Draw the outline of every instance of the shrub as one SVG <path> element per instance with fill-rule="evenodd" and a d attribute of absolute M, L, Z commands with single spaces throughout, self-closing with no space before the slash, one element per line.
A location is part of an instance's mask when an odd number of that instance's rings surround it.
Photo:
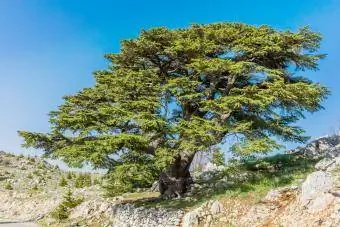
<path fill-rule="evenodd" d="M 89 174 L 85 174 L 84 177 L 84 186 L 87 187 L 91 186 L 92 184 L 91 175 Z"/>
<path fill-rule="evenodd" d="M 35 158 L 31 157 L 28 157 L 29 164 L 30 163 L 35 163 L 36 159 L 35 161 Z"/>
<path fill-rule="evenodd" d="M 67 219 L 70 213 L 70 210 L 75 207 L 82 203 L 84 199 L 81 197 L 75 198 L 72 193 L 70 189 L 68 189 L 64 195 L 63 198 L 62 202 L 52 211 L 51 216 L 56 219 L 59 220 L 63 220 Z"/>
<path fill-rule="evenodd" d="M 67 179 L 70 179 L 68 180 L 72 179 L 72 174 L 73 173 L 69 172 L 67 174 Z"/>
<path fill-rule="evenodd" d="M 31 189 L 32 190 L 37 191 L 38 189 L 38 185 L 36 184 L 35 183 Z"/>
<path fill-rule="evenodd" d="M 13 187 L 11 183 L 9 182 L 7 182 L 4 186 L 5 189 L 8 190 L 13 190 Z"/>
<path fill-rule="evenodd" d="M 38 169 L 44 169 L 46 167 L 44 163 L 42 162 L 40 162 L 37 166 Z"/>
<path fill-rule="evenodd" d="M 212 163 L 218 166 L 225 165 L 225 160 L 224 155 L 221 151 L 217 150 L 213 152 L 212 157 Z"/>
<path fill-rule="evenodd" d="M 59 184 L 59 186 L 64 187 L 68 185 L 68 183 L 64 177 L 63 175 L 60 179 Z"/>
<path fill-rule="evenodd" d="M 95 179 L 94 177 L 93 183 L 94 185 L 98 185 L 102 183 L 101 182 L 99 178 L 97 176 Z"/>
<path fill-rule="evenodd" d="M 76 179 L 75 182 L 75 187 L 78 188 L 88 187 L 91 186 L 91 175 L 89 174 L 79 174 Z"/>
<path fill-rule="evenodd" d="M 62 203 L 60 204 L 52 211 L 51 215 L 54 219 L 61 220 L 67 219 L 69 215 L 69 209 Z"/>

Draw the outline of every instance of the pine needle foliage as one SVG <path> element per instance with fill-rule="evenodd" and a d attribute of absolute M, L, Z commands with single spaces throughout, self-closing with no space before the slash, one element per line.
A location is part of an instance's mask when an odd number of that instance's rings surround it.
<path fill-rule="evenodd" d="M 51 216 L 57 220 L 59 220 L 59 221 L 67 219 L 70 213 L 70 210 L 75 207 L 82 203 L 84 199 L 81 197 L 75 197 L 72 192 L 71 189 L 69 189 L 64 193 L 62 202 L 51 212 Z"/>
<path fill-rule="evenodd" d="M 86 163 L 96 168 L 108 168 L 115 189 L 120 193 L 137 186 L 150 184 L 164 168 L 168 167 L 182 153 L 193 155 L 198 151 L 204 151 L 232 136 L 237 138 L 237 143 L 231 148 L 234 153 L 245 156 L 257 153 L 264 153 L 282 147 L 277 141 L 291 141 L 304 142 L 309 138 L 304 135 L 304 130 L 295 124 L 307 112 L 312 113 L 321 109 L 322 102 L 329 93 L 327 88 L 308 79 L 305 74 L 309 70 L 318 70 L 318 61 L 326 55 L 318 53 L 322 35 L 311 31 L 308 27 L 304 27 L 295 32 L 276 30 L 268 26 L 255 26 L 239 23 L 215 23 L 203 25 L 195 24 L 187 28 L 173 30 L 163 27 L 142 31 L 138 37 L 121 41 L 121 52 L 105 55 L 109 63 L 108 68 L 94 73 L 95 85 L 64 97 L 64 103 L 56 110 L 50 113 L 51 130 L 47 133 L 19 131 L 20 136 L 24 138 L 24 146 L 43 149 L 48 157 L 59 158 L 72 166 L 79 167 Z"/>

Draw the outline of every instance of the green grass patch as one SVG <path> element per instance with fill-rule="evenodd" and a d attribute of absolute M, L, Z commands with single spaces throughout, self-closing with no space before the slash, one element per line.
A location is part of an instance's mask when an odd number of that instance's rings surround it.
<path fill-rule="evenodd" d="M 247 198 L 250 194 L 254 198 L 254 202 L 258 201 L 271 190 L 276 188 L 294 184 L 298 184 L 298 180 L 303 179 L 312 171 L 317 160 L 303 156 L 299 156 L 292 154 L 282 154 L 258 159 L 254 158 L 232 163 L 228 165 L 219 177 L 220 179 L 225 177 L 233 183 L 226 188 L 206 186 L 197 191 L 192 197 L 174 200 L 136 201 L 137 205 L 186 209 L 197 206 L 211 199 L 230 198 Z M 208 185 L 212 185 L 220 180 L 215 179 Z"/>

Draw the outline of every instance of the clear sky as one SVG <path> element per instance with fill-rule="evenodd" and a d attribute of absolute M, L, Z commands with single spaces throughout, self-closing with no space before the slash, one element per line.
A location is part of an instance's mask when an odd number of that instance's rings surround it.
<path fill-rule="evenodd" d="M 321 32 L 324 36 L 321 52 L 328 54 L 327 58 L 320 63 L 320 70 L 316 72 L 306 72 L 307 76 L 330 87 L 332 95 L 324 104 L 326 109 L 308 117 L 299 123 L 307 130 L 307 134 L 314 137 L 320 136 L 340 126 L 340 77 L 338 68 L 340 64 L 340 0 L 256 0 L 241 0 L 237 1 L 221 0 L 177 0 L 167 1 L 113 0 L 109 1 L 97 0 L 0 0 L 0 149 L 17 153 L 28 153 L 20 147 L 21 140 L 17 135 L 17 130 L 39 131 L 46 132 L 49 127 L 47 113 L 61 104 L 63 95 L 72 94 L 84 87 L 91 86 L 94 82 L 91 73 L 95 70 L 104 68 L 107 64 L 102 56 L 106 53 L 119 51 L 119 41 L 126 38 L 133 38 L 143 29 L 158 26 L 166 26 L 172 28 L 184 27 L 194 23 L 205 23 L 229 21 L 243 22 L 257 25 L 266 24 L 278 29 L 287 29 L 296 30 L 299 26 L 310 25 L 313 30 Z"/>

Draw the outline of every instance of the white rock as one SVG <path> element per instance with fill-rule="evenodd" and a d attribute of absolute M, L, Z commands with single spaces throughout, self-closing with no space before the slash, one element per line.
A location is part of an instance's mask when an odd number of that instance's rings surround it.
<path fill-rule="evenodd" d="M 300 201 L 303 206 L 307 205 L 310 201 L 323 194 L 330 190 L 332 187 L 332 177 L 330 173 L 321 171 L 317 171 L 310 174 L 302 185 L 301 188 L 301 192 Z"/>
<path fill-rule="evenodd" d="M 213 202 L 210 208 L 210 213 L 214 215 L 220 213 L 224 212 L 224 210 L 225 210 L 223 205 L 218 201 L 217 200 Z"/>
<path fill-rule="evenodd" d="M 325 158 L 323 159 L 316 164 L 315 167 L 318 170 L 325 170 L 329 167 L 334 163 L 335 163 L 335 159 L 327 158 Z"/>
<path fill-rule="evenodd" d="M 183 227 L 194 227 L 198 226 L 199 220 L 199 216 L 198 212 L 194 210 L 194 211 L 189 212 L 184 215 L 183 220 Z"/>
<path fill-rule="evenodd" d="M 311 202 L 308 206 L 308 210 L 310 213 L 314 213 L 327 209 L 328 206 L 333 203 L 333 202 L 335 198 L 332 194 L 328 193 L 324 193 L 326 194 L 319 196 L 312 201 Z"/>

